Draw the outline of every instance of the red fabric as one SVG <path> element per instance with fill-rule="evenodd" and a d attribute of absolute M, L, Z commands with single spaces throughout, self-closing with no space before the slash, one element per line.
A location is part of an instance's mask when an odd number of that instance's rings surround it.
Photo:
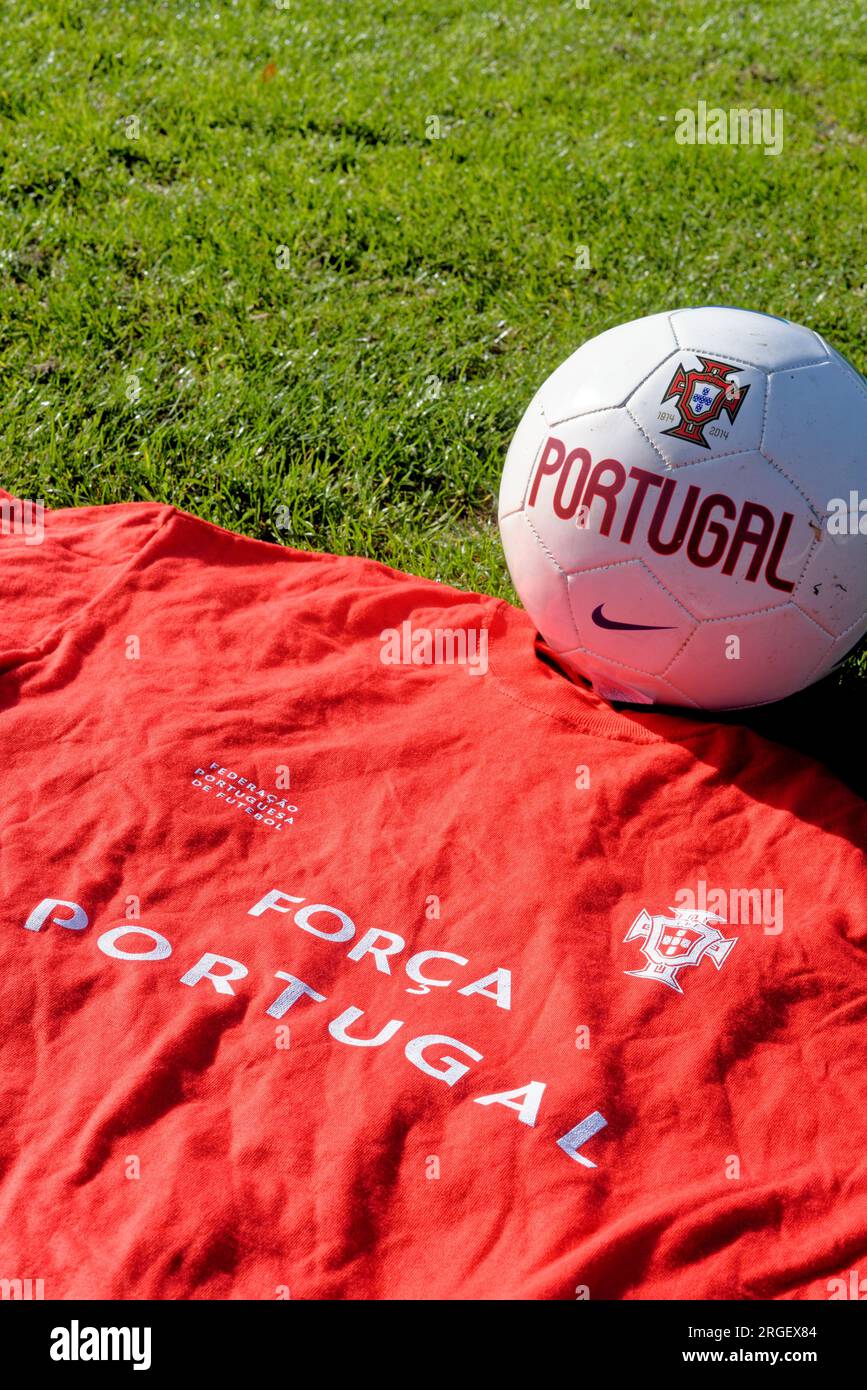
<path fill-rule="evenodd" d="M 829 1297 L 829 1281 L 867 1267 L 864 1025 L 866 998 L 862 804 L 815 765 L 733 726 L 651 713 L 615 713 L 541 659 L 528 618 L 510 606 L 352 558 L 300 553 L 233 535 L 168 507 L 145 503 L 50 512 L 38 545 L 7 518 L 0 540 L 0 713 L 4 770 L 0 819 L 0 1165 L 0 1278 L 43 1278 L 46 1297 L 531 1299 Z M 623 940 L 642 911 L 658 918 L 701 881 L 713 888 L 783 891 L 783 930 L 728 920 L 718 932 L 737 943 L 676 973 L 682 992 L 645 975 L 644 937 Z M 487 634 L 489 667 L 383 664 L 381 633 L 404 624 Z M 223 986 L 181 981 L 207 952 L 238 962 L 249 973 Z M 606 1124 L 578 1147 L 589 1168 L 556 1142 L 596 1111 Z M 364 1039 L 399 1021 L 389 1040 L 367 1048 L 331 1036 L 328 1024 L 353 1007 L 347 1034 Z M 326 998 L 301 997 L 278 1019 L 266 1012 L 288 985 L 280 970 Z M 407 1043 L 442 1034 L 421 1056 L 437 1072 L 465 1064 L 452 1085 L 407 1058 Z M 76 931 L 73 906 L 24 925 L 45 898 L 78 904 L 89 924 Z M 536 1082 L 537 1114 L 526 1124 L 507 1095 Z M 155 952 L 164 940 L 172 952 L 157 960 L 119 959 L 105 951 Z M 390 955 L 351 954 L 372 930 Z M 250 913 L 272 889 L 304 901 L 280 904 Z M 448 952 L 466 962 L 434 957 L 406 971 L 420 951 Z M 137 923 L 155 935 L 105 934 Z M 310 930 L 355 932 L 340 942 Z"/>

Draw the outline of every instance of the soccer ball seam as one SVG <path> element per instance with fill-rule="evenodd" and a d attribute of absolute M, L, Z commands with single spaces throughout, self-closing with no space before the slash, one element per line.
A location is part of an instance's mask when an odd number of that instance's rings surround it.
<path fill-rule="evenodd" d="M 754 610 L 744 613 L 722 617 L 703 619 L 689 636 L 681 649 L 685 648 L 701 628 L 722 623 L 730 623 L 759 616 L 766 612 L 777 611 L 773 608 Z M 790 600 L 786 600 L 779 608 L 790 607 L 796 610 L 809 622 L 819 629 L 824 637 L 832 636 L 797 605 Z M 827 650 L 819 659 L 811 670 L 822 664 L 827 658 Z M 676 657 L 662 671 L 663 676 L 669 671 Z"/>
<path fill-rule="evenodd" d="M 641 557 L 636 555 L 619 560 L 594 564 L 574 570 L 566 570 L 562 571 L 567 580 L 571 577 L 594 572 L 613 569 L 625 565 L 638 566 L 647 574 L 675 605 L 683 611 L 691 621 L 698 623 L 702 621 L 700 617 L 689 610 L 684 603 L 673 594 L 659 577 Z"/>
<path fill-rule="evenodd" d="M 762 441 L 755 452 L 767 463 L 779 473 L 795 490 L 807 504 L 810 511 L 820 526 L 823 520 L 823 513 L 818 510 L 818 506 L 795 479 L 791 477 L 781 465 L 764 447 L 764 428 L 763 430 Z M 812 558 L 813 550 L 818 542 L 814 540 L 807 558 L 807 562 Z"/>
<path fill-rule="evenodd" d="M 813 370 L 817 367 L 826 367 L 834 369 L 837 365 L 829 355 L 818 361 L 805 363 L 798 363 L 765 369 L 769 380 L 774 377 L 787 375 L 791 373 Z"/>
<path fill-rule="evenodd" d="M 823 353 L 823 360 L 830 361 L 832 350 L 828 344 L 824 340 L 817 330 L 810 328 L 807 330 L 819 344 Z M 785 370 L 778 368 L 777 370 Z"/>
<path fill-rule="evenodd" d="M 795 595 L 798 591 L 800 584 L 800 578 L 788 601 L 802 613 L 809 618 L 827 634 L 832 640 L 836 641 L 842 634 L 837 633 L 823 623 L 816 617 L 805 609 L 797 600 Z"/>
<path fill-rule="evenodd" d="M 703 618 L 698 621 L 698 626 L 703 627 L 723 623 L 732 623 L 746 619 L 755 618 L 767 613 L 773 613 L 787 607 L 795 609 L 826 636 L 831 635 L 808 613 L 801 609 L 793 599 L 789 597 L 780 603 L 714 617 Z"/>
<path fill-rule="evenodd" d="M 840 353 L 820 338 L 827 351 L 830 364 L 844 369 L 847 375 L 853 377 L 858 390 L 867 398 L 867 382 L 858 368 Z"/>
<path fill-rule="evenodd" d="M 546 544 L 530 518 L 522 506 L 521 510 L 525 521 L 540 548 L 548 558 L 562 577 L 566 580 L 567 574 Z"/>
<path fill-rule="evenodd" d="M 590 648 L 580 646 L 556 653 L 559 657 L 566 658 L 573 654 L 578 653 L 619 668 L 635 676 L 643 677 L 648 680 L 661 682 L 680 695 L 692 708 L 699 708 L 696 702 L 684 691 L 672 681 L 667 679 L 664 675 L 656 674 L 642 667 L 634 666 L 609 656 L 604 656 Z"/>
<path fill-rule="evenodd" d="M 826 650 L 813 665 L 808 672 L 805 684 L 798 688 L 802 689 L 811 684 L 818 678 L 815 674 L 827 663 L 828 655 Z M 826 674 L 831 674 L 829 670 Z M 833 666 L 829 669 L 833 670 Z"/>
<path fill-rule="evenodd" d="M 640 420 L 636 418 L 627 402 L 623 408 L 629 418 L 659 458 L 663 466 L 667 470 L 671 470 L 672 465 L 660 448 L 654 441 L 644 427 Z"/>
<path fill-rule="evenodd" d="M 648 371 L 628 392 L 617 408 L 623 408 L 628 402 L 655 373 L 671 358 L 677 355 L 678 351 L 676 335 L 673 334 L 675 345 L 669 353 L 658 362 L 653 365 Z"/>
<path fill-rule="evenodd" d="M 715 463 L 718 459 L 740 455 L 752 455 L 761 454 L 761 450 L 756 447 L 740 447 L 735 449 L 708 453 L 703 456 L 697 456 L 678 462 L 662 457 L 666 467 L 669 471 L 673 471 L 698 465 Z M 640 423 L 627 405 L 625 408 L 630 417 L 653 446 L 653 442 L 647 435 Z M 767 456 L 762 455 L 762 461 L 768 461 Z"/>
<path fill-rule="evenodd" d="M 614 405 L 596 406 L 590 409 L 580 410 L 570 415 L 553 418 L 546 415 L 543 406 L 543 413 L 547 428 L 552 429 L 564 424 L 592 416 L 619 412 L 627 408 L 625 401 Z"/>
<path fill-rule="evenodd" d="M 643 385 L 672 357 L 677 356 L 678 350 L 675 337 L 675 345 L 669 353 L 658 362 L 636 383 L 629 388 L 623 398 L 611 404 L 578 411 L 566 416 L 549 417 L 545 412 L 544 403 L 542 407 L 542 412 L 549 427 L 565 424 L 588 415 L 599 414 L 609 411 L 628 409 L 628 402 Z"/>
<path fill-rule="evenodd" d="M 576 575 L 611 569 L 625 564 L 639 566 L 662 591 L 671 602 L 684 613 L 693 626 L 678 648 L 678 654 L 702 621 L 698 616 L 691 613 L 682 602 L 675 597 L 651 568 L 638 556 L 601 565 L 592 566 L 585 570 L 571 571 L 566 574 L 567 594 L 572 621 L 578 638 L 582 642 L 582 631 L 572 605 L 572 594 L 569 582 L 569 574 Z M 586 646 L 584 650 L 600 659 L 607 659 L 602 653 Z"/>
<path fill-rule="evenodd" d="M 560 565 L 556 558 L 548 548 L 525 511 L 522 512 L 524 520 L 539 547 L 551 562 L 565 585 L 567 605 L 570 623 L 576 638 L 580 644 L 581 636 L 576 624 L 569 596 L 567 575 Z"/>
<path fill-rule="evenodd" d="M 813 618 L 814 623 L 820 626 L 829 636 L 835 645 L 845 640 L 854 629 L 860 629 L 852 644 L 860 640 L 867 628 L 867 609 L 863 609 L 856 619 L 839 632 L 834 632 L 822 625 L 817 618 Z M 808 617 L 813 617 L 796 603 L 798 610 Z"/>
<path fill-rule="evenodd" d="M 775 609 L 759 609 L 745 613 L 720 617 L 703 619 L 689 635 L 677 654 L 661 673 L 664 679 L 677 658 L 699 632 L 703 628 L 722 623 L 728 623 L 759 616 L 764 612 L 775 611 Z M 824 637 L 829 638 L 829 645 L 835 640 L 826 630 L 807 613 L 791 600 L 787 600 L 778 608 L 792 607 L 821 632 Z M 827 647 L 810 669 L 810 673 L 804 684 L 796 688 L 801 689 L 810 684 L 813 671 L 819 669 L 828 659 Z M 773 698 L 755 703 L 759 705 L 772 702 Z M 744 705 L 733 708 L 744 708 L 753 707 Z"/>
<path fill-rule="evenodd" d="M 839 633 L 834 634 L 834 641 L 838 642 L 845 638 L 852 629 L 861 625 L 867 623 L 867 609 L 863 609 L 857 618 Z"/>
<path fill-rule="evenodd" d="M 766 377 L 774 373 L 781 372 L 819 365 L 828 360 L 827 355 L 783 366 L 769 367 L 728 352 L 726 356 L 731 359 L 731 365 L 735 367 L 739 365 L 759 372 Z M 685 353 L 692 353 L 698 356 L 714 357 L 719 353 L 719 348 L 702 348 L 690 346 L 682 346 L 681 351 Z"/>

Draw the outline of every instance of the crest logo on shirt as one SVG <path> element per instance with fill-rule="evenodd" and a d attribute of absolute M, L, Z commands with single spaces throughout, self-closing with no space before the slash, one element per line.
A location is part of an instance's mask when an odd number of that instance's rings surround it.
<path fill-rule="evenodd" d="M 706 955 L 719 971 L 738 938 L 725 938 L 714 924 L 725 920 L 712 912 L 676 908 L 668 910 L 672 916 L 652 915 L 642 908 L 624 939 L 624 943 L 639 939 L 643 942 L 640 949 L 648 964 L 642 969 L 623 972 L 634 977 L 656 981 L 682 994 L 683 990 L 676 977 L 683 968 L 698 965 Z"/>
<path fill-rule="evenodd" d="M 662 399 L 662 404 L 674 397 L 680 424 L 662 433 L 708 448 L 712 447 L 704 437 L 704 430 L 724 412 L 733 424 L 749 390 L 749 386 L 739 387 L 728 378 L 739 368 L 708 357 L 699 357 L 701 369 L 687 369 L 679 364 Z"/>

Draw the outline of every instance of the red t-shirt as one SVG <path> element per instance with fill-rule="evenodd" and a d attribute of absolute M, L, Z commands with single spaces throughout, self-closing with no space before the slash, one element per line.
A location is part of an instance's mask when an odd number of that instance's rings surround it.
<path fill-rule="evenodd" d="M 867 1257 L 863 805 L 816 765 L 734 726 L 651 712 L 614 712 L 543 659 L 527 616 L 510 606 L 357 559 L 299 552 L 239 537 L 164 505 L 146 503 L 52 511 L 28 530 L 5 497 L 0 550 L 0 712 L 4 769 L 0 826 L 0 1278 L 43 1279 L 46 1298 L 827 1298 Z"/>

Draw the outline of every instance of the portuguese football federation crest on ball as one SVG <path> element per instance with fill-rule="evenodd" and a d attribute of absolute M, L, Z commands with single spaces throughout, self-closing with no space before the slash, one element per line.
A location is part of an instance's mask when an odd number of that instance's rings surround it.
<path fill-rule="evenodd" d="M 684 706 L 707 710 L 749 707 L 785 697 L 828 674 L 867 632 L 867 533 L 834 524 L 843 498 L 867 496 L 867 382 L 817 331 L 774 316 L 733 308 L 703 307 L 659 313 L 609 329 L 581 346 L 539 388 L 520 422 L 507 454 L 499 496 L 499 522 L 507 562 L 518 595 L 563 668 L 611 702 Z"/>
<path fill-rule="evenodd" d="M 748 385 L 741 388 L 729 378 L 738 370 L 735 366 L 701 356 L 699 370 L 678 366 L 662 400 L 662 404 L 673 398 L 680 418 L 677 426 L 663 432 L 667 435 L 699 444 L 706 449 L 711 447 L 704 435 L 705 427 L 717 420 L 724 411 L 733 424 L 750 388 Z"/>

